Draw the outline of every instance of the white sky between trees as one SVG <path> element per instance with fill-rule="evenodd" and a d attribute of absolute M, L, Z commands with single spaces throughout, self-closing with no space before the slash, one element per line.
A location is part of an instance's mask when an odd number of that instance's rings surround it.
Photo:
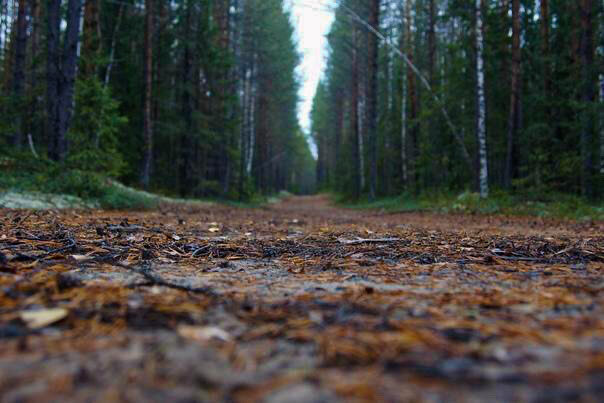
<path fill-rule="evenodd" d="M 310 134 L 310 115 L 313 99 L 327 59 L 327 40 L 325 36 L 329 31 L 334 18 L 333 13 L 325 6 L 332 5 L 328 0 L 286 0 L 286 9 L 291 12 L 292 22 L 296 31 L 296 38 L 298 45 L 298 49 L 302 57 L 298 72 L 302 80 L 301 84 L 300 95 L 301 102 L 298 109 L 298 120 L 305 133 Z M 311 151 L 316 158 L 317 153 L 315 144 L 310 140 Z"/>

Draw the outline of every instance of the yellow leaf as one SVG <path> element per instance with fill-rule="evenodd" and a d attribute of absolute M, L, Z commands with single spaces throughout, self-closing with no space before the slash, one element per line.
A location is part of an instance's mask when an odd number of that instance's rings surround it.
<path fill-rule="evenodd" d="M 20 314 L 20 318 L 27 324 L 29 328 L 33 329 L 37 329 L 45 327 L 49 325 L 57 322 L 63 319 L 68 315 L 68 310 L 61 308 L 55 308 L 53 309 L 46 309 L 30 311 L 22 311 Z"/>

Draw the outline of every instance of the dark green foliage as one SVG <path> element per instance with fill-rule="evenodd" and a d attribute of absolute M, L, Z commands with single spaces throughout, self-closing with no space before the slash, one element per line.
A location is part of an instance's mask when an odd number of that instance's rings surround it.
<path fill-rule="evenodd" d="M 75 107 L 74 117 L 68 135 L 71 150 L 66 161 L 67 166 L 74 169 L 99 173 L 109 176 L 116 177 L 120 175 L 125 165 L 118 145 L 118 134 L 127 121 L 125 117 L 118 115 L 118 104 L 111 96 L 109 89 L 103 86 L 96 77 L 79 80 L 76 84 Z"/>
<path fill-rule="evenodd" d="M 407 54 L 432 88 L 432 94 L 414 72 L 410 81 L 406 74 L 409 68 L 385 41 L 381 41 L 378 103 L 379 123 L 377 136 L 378 158 L 378 195 L 388 198 L 406 195 L 473 192 L 476 188 L 473 173 L 464 162 L 453 132 L 442 117 L 441 106 L 445 109 L 472 158 L 477 159 L 476 121 L 475 14 L 474 1 L 434 0 L 436 11 L 436 35 L 434 76 L 430 76 L 429 17 L 429 0 L 382 1 L 381 31 L 390 43 Z M 598 119 L 603 107 L 602 101 L 593 95 L 598 85 L 594 71 L 604 75 L 604 32 L 602 2 L 549 0 L 547 23 L 540 14 L 540 0 L 521 0 L 520 5 L 520 123 L 513 142 L 511 187 L 506 191 L 513 195 L 529 195 L 536 200 L 542 195 L 585 194 L 585 182 L 591 186 L 593 199 L 603 198 L 602 175 L 597 172 L 601 142 L 600 132 L 604 119 Z M 318 176 L 320 188 L 353 197 L 355 193 L 355 155 L 350 103 L 353 85 L 352 74 L 354 31 L 367 35 L 366 27 L 354 21 L 347 9 L 353 9 L 366 20 L 366 2 L 343 0 L 335 11 L 336 18 L 329 35 L 330 51 L 327 70 L 315 96 L 312 118 L 312 133 L 319 149 Z M 512 14 L 509 1 L 484 0 L 488 164 L 490 187 L 495 190 L 504 188 L 511 98 Z M 401 133 L 405 123 L 408 144 L 417 128 L 415 159 L 411 159 L 411 150 L 406 150 L 408 169 L 415 172 L 414 178 L 403 179 L 403 156 Z M 417 91 L 417 119 L 411 117 L 412 99 L 408 88 L 412 81 Z M 363 72 L 367 61 L 367 45 L 363 41 L 356 47 L 363 55 L 360 67 Z M 369 180 L 369 155 L 366 149 L 363 154 L 365 183 Z M 593 33 L 593 46 L 580 47 L 589 33 Z M 405 21 L 404 10 L 409 2 L 411 21 Z M 590 21 L 582 8 L 592 4 Z M 405 36 L 407 24 L 412 24 L 411 39 Z M 403 100 L 406 105 L 406 121 L 402 124 Z M 369 141 L 366 129 L 363 133 L 365 144 Z M 403 83 L 408 89 L 403 99 Z M 362 191 L 365 196 L 369 190 L 366 186 Z M 582 151 L 582 141 L 588 146 Z"/>
<path fill-rule="evenodd" d="M 0 192 L 11 190 L 22 192 L 39 192 L 51 194 L 64 194 L 76 196 L 94 205 L 110 209 L 142 209 L 151 208 L 157 205 L 159 201 L 158 197 L 150 195 L 127 188 L 107 178 L 106 173 L 101 173 L 77 169 L 42 158 L 33 158 L 28 152 L 9 156 L 0 156 Z"/>
<path fill-rule="evenodd" d="M 27 16 L 31 26 L 29 37 L 26 96 L 16 99 L 9 84 L 3 85 L 0 92 L 0 110 L 6 118 L 0 124 L 0 145 L 11 157 L 27 155 L 27 161 L 37 161 L 32 153 L 14 154 L 9 144 L 14 136 L 16 119 L 21 117 L 38 155 L 40 166 L 23 176 L 14 171 L 10 176 L 14 187 L 21 183 L 29 190 L 64 192 L 100 201 L 105 205 L 130 207 L 141 204 L 107 185 L 109 176 L 129 185 L 139 184 L 143 158 L 144 29 L 146 4 L 152 4 L 153 29 L 151 42 L 152 64 L 151 117 L 154 136 L 150 187 L 153 191 L 183 197 L 247 200 L 286 189 L 304 192 L 313 191 L 314 161 L 297 123 L 298 81 L 295 71 L 299 62 L 290 21 L 282 0 L 188 0 L 179 2 L 130 0 L 117 2 L 91 0 L 85 1 L 73 114 L 69 121 L 64 162 L 56 165 L 45 160 L 53 146 L 46 115 L 48 100 L 43 98 L 48 84 L 46 75 L 49 31 L 46 22 L 51 8 L 43 1 L 39 14 Z M 244 113 L 249 111 L 242 98 L 246 67 L 254 63 L 253 83 L 255 100 L 251 172 L 242 168 L 242 154 L 247 151 L 242 140 Z M 5 83 L 11 79 L 14 60 L 13 38 L 1 43 L 0 75 Z M 64 20 L 68 14 L 66 6 L 57 11 L 59 19 Z M 11 16 L 1 16 L 9 22 Z"/>

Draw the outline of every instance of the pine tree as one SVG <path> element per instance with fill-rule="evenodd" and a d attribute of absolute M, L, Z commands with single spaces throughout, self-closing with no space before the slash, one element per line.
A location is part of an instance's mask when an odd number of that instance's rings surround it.
<path fill-rule="evenodd" d="M 510 108 L 508 124 L 507 146 L 506 155 L 506 165 L 504 177 L 504 183 L 505 187 L 509 188 L 515 175 L 516 165 L 516 139 L 520 125 L 520 79 L 521 61 L 520 38 L 520 0 L 511 0 L 512 12 L 512 39 L 511 82 L 510 88 L 511 92 L 510 99 Z"/>
<path fill-rule="evenodd" d="M 151 170 L 153 155 L 153 126 L 152 115 L 153 57 L 153 45 L 152 41 L 153 29 L 153 0 L 145 0 L 145 4 L 144 65 L 144 90 L 143 113 L 143 163 L 141 173 L 141 184 L 146 190 L 149 186 L 151 177 Z"/>

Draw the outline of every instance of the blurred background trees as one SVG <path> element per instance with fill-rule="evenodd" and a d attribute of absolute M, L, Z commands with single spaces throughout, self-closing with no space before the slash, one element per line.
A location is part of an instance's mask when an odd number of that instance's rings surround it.
<path fill-rule="evenodd" d="M 299 61 L 290 20 L 281 0 L 185 0 L 176 2 L 165 0 L 0 0 L 0 107 L 3 117 L 0 127 L 0 146 L 3 152 L 51 160 L 68 168 L 106 174 L 124 182 L 164 193 L 192 197 L 246 198 L 258 192 L 271 193 L 284 189 L 311 191 L 314 180 L 314 161 L 297 121 L 298 82 L 295 70 Z"/>
<path fill-rule="evenodd" d="M 341 0 L 335 7 L 336 19 L 329 35 L 330 54 L 327 70 L 314 100 L 312 134 L 318 146 L 318 186 L 357 197 L 362 194 L 382 196 L 449 190 L 473 190 L 487 196 L 489 188 L 538 195 L 550 192 L 568 192 L 592 197 L 604 195 L 604 182 L 599 167 L 603 162 L 604 100 L 596 95 L 604 73 L 604 45 L 603 2 L 590 0 L 573 1 L 553 0 L 380 0 L 379 34 L 383 36 L 377 57 L 370 46 L 373 1 Z M 369 106 L 375 99 L 378 104 L 378 131 L 371 130 L 372 111 Z M 378 71 L 378 94 L 374 95 L 369 81 L 376 64 Z M 377 164 L 377 175 L 372 172 Z"/>
<path fill-rule="evenodd" d="M 289 3 L 333 12 L 336 17 L 328 37 L 330 58 L 314 99 L 311 133 L 303 134 L 297 119 L 299 81 L 296 71 L 299 61 L 292 24 L 284 0 L 0 0 L 0 150 L 5 154 L 50 161 L 70 169 L 95 172 L 162 193 L 190 197 L 248 198 L 256 193 L 269 194 L 285 189 L 307 192 L 320 188 L 357 198 L 450 191 L 477 191 L 484 197 L 499 190 L 536 196 L 560 191 L 592 198 L 604 196 L 604 3 L 599 0 L 293 0 Z M 307 134 L 316 144 L 315 156 L 308 147 Z"/>

